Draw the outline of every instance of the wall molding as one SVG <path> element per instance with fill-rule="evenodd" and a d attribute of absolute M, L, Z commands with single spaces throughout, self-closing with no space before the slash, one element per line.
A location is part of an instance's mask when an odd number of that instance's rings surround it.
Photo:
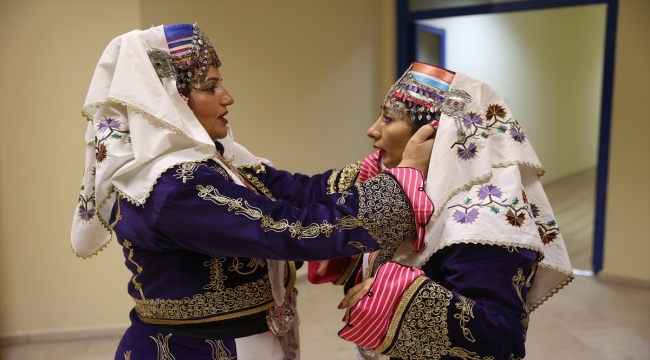
<path fill-rule="evenodd" d="M 126 324 L 107 327 L 97 328 L 69 329 L 42 331 L 27 332 L 18 334 L 6 335 L 0 336 L 0 346 L 19 345 L 38 343 L 61 341 L 65 341 L 84 340 L 98 338 L 121 337 L 129 326 Z"/>

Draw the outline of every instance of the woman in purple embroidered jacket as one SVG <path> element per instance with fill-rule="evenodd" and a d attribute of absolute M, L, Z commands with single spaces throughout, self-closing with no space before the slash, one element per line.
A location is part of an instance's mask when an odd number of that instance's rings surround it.
<path fill-rule="evenodd" d="M 387 248 L 363 257 L 357 266 L 361 268 L 356 279 L 348 278 L 347 289 L 356 283 L 347 293 L 339 308 L 347 308 L 344 327 L 338 335 L 357 344 L 361 357 L 368 359 L 522 359 L 525 354 L 525 341 L 530 312 L 572 279 L 572 271 L 566 250 L 550 206 L 538 178 L 544 171 L 525 134 L 499 95 L 489 86 L 467 76 L 421 63 L 414 63 L 390 90 L 382 107 L 382 114 L 368 132 L 380 151 L 368 157 L 362 167 L 360 180 L 374 176 L 384 167 L 399 163 L 404 141 L 418 125 L 428 122 L 430 117 L 440 120 L 430 160 L 426 191 L 436 208 L 424 231 L 423 242 L 403 243 L 394 251 Z M 317 275 L 315 265 L 310 263 L 310 281 L 335 280 L 342 284 L 350 271 L 337 259 L 333 268 L 321 266 Z"/>
<path fill-rule="evenodd" d="M 348 187 L 357 177 L 359 164 L 311 177 L 275 170 L 270 162 L 254 156 L 234 141 L 225 116 L 233 100 L 223 86 L 217 56 L 210 42 L 195 25 L 180 24 L 127 33 L 114 39 L 103 53 L 91 83 L 82 113 L 88 118 L 86 166 L 71 233 L 73 249 L 80 257 L 91 257 L 108 244 L 113 231 L 124 252 L 126 266 L 134 273 L 127 289 L 136 304 L 130 315 L 132 324 L 122 338 L 115 359 L 299 359 L 294 283 L 296 266 L 291 260 L 317 260 L 400 246 L 400 242 L 413 239 L 433 210 L 421 184 L 429 162 L 420 160 L 428 155 L 433 142 L 425 139 L 434 131 L 430 126 L 414 136 L 411 156 L 400 163 L 401 167 L 381 173 L 365 182 Z M 345 193 L 328 193 L 328 189 L 346 187 Z"/>

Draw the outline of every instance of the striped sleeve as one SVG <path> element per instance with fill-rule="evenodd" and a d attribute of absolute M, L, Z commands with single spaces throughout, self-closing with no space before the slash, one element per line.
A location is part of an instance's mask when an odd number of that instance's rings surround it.
<path fill-rule="evenodd" d="M 386 334 L 393 314 L 405 291 L 415 279 L 425 275 L 423 271 L 417 268 L 409 267 L 393 262 L 387 262 L 379 268 L 378 272 L 368 292 L 354 305 L 350 308 L 348 321 L 344 328 L 339 331 L 339 337 L 364 347 L 374 349 L 381 345 Z"/>
<path fill-rule="evenodd" d="M 371 178 L 375 176 L 380 173 L 379 166 L 380 151 L 378 151 L 366 157 L 362 162 L 359 173 L 358 181 L 364 181 Z"/>
<path fill-rule="evenodd" d="M 428 222 L 434 210 L 434 206 L 425 191 L 424 184 L 424 179 L 422 173 L 416 169 L 404 167 L 398 167 L 383 170 L 392 174 L 400 184 L 411 202 L 415 215 L 416 230 L 418 238 L 413 244 L 413 249 L 418 252 L 422 249 L 424 240 L 425 226 Z"/>

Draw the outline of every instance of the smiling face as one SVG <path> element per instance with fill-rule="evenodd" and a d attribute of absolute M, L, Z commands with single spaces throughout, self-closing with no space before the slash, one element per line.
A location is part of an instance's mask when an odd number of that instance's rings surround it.
<path fill-rule="evenodd" d="M 228 112 L 227 106 L 233 104 L 234 100 L 222 85 L 222 80 L 218 67 L 211 66 L 205 78 L 204 82 L 199 84 L 198 89 L 193 87 L 187 95 L 189 100 L 188 105 L 193 111 L 198 120 L 205 129 L 213 141 L 227 137 L 227 129 L 226 125 L 228 121 L 225 117 Z"/>
<path fill-rule="evenodd" d="M 381 108 L 381 113 L 377 121 L 367 130 L 367 136 L 374 139 L 374 147 L 381 150 L 383 165 L 389 168 L 395 167 L 401 162 L 404 149 L 407 143 L 413 134 L 412 122 L 405 111 L 399 112 L 392 112 L 385 102 Z M 403 107 L 403 103 L 397 101 L 396 106 Z"/>

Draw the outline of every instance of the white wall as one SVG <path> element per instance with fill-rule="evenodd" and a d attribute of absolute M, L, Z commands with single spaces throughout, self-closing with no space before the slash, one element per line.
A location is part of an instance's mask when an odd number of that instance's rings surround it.
<path fill-rule="evenodd" d="M 446 29 L 447 57 L 446 68 L 463 73 L 488 83 L 500 93 L 527 134 L 547 172 L 542 181 L 547 183 L 579 171 L 596 166 L 600 117 L 605 19 L 605 4 L 535 11 L 467 16 L 421 21 L 426 25 Z"/>

